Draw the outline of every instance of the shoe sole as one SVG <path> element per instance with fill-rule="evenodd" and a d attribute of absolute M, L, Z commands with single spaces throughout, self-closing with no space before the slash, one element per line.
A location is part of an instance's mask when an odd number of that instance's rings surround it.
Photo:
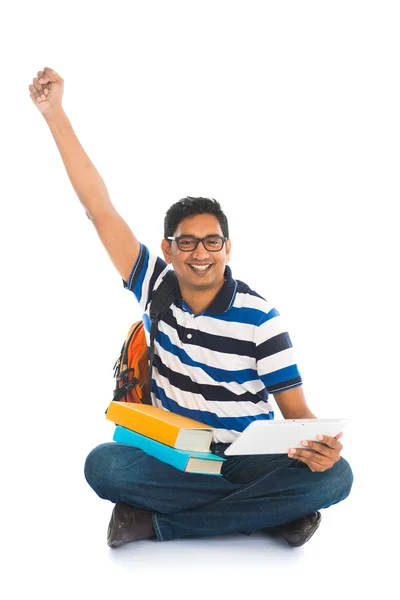
<path fill-rule="evenodd" d="M 121 546 L 125 543 L 122 541 L 119 542 L 115 541 L 110 541 L 116 534 L 116 528 L 115 513 L 117 509 L 118 504 L 116 504 L 113 509 L 112 513 L 108 527 L 107 534 L 107 542 L 108 546 L 112 548 L 116 548 Z"/>

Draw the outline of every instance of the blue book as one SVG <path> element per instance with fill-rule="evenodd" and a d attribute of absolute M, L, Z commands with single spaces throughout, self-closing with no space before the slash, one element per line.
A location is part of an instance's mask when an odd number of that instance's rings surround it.
<path fill-rule="evenodd" d="M 162 443 L 121 426 L 116 426 L 113 439 L 116 442 L 133 446 L 141 449 L 146 453 L 164 462 L 173 466 L 182 471 L 191 473 L 215 475 L 221 475 L 222 462 L 227 459 L 217 456 L 210 452 L 195 452 L 175 449 Z"/>

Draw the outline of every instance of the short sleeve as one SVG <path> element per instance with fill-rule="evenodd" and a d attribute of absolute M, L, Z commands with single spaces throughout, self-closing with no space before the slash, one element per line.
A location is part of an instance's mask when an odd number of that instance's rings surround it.
<path fill-rule="evenodd" d="M 265 312 L 257 329 L 256 340 L 257 372 L 266 387 L 268 393 L 274 394 L 302 384 L 302 379 L 295 360 L 292 343 L 288 332 L 282 322 L 281 317 L 277 309 L 273 308 L 266 314 Z"/>
<path fill-rule="evenodd" d="M 124 288 L 132 292 L 138 301 L 141 309 L 144 313 L 152 296 L 153 290 L 157 288 L 160 282 L 169 269 L 168 264 L 155 254 L 154 254 L 144 245 L 140 243 L 140 249 L 138 257 L 133 267 L 127 282 L 122 280 Z"/>

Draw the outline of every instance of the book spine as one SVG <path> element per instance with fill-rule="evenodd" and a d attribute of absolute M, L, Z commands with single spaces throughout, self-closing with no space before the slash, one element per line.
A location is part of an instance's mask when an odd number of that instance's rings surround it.
<path fill-rule="evenodd" d="M 179 428 L 172 424 L 164 422 L 158 419 L 154 419 L 151 415 L 129 409 L 124 403 L 111 403 L 106 416 L 110 420 L 121 426 L 174 448 L 176 443 L 177 437 L 179 432 Z"/>
<path fill-rule="evenodd" d="M 113 440 L 117 442 L 134 446 L 141 449 L 148 454 L 182 471 L 185 471 L 189 456 L 176 451 L 175 449 L 169 446 L 125 428 L 126 427 L 117 426 L 114 433 Z"/>

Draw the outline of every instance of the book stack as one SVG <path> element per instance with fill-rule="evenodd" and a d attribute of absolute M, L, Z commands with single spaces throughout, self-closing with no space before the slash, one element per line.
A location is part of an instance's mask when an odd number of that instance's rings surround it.
<path fill-rule="evenodd" d="M 212 428 L 198 421 L 146 404 L 120 402 L 112 401 L 107 410 L 106 417 L 117 425 L 113 438 L 115 442 L 129 445 L 139 448 L 150 455 L 185 472 L 215 475 L 221 475 L 222 464 L 227 459 L 214 455 L 210 450 L 212 439 Z"/>

